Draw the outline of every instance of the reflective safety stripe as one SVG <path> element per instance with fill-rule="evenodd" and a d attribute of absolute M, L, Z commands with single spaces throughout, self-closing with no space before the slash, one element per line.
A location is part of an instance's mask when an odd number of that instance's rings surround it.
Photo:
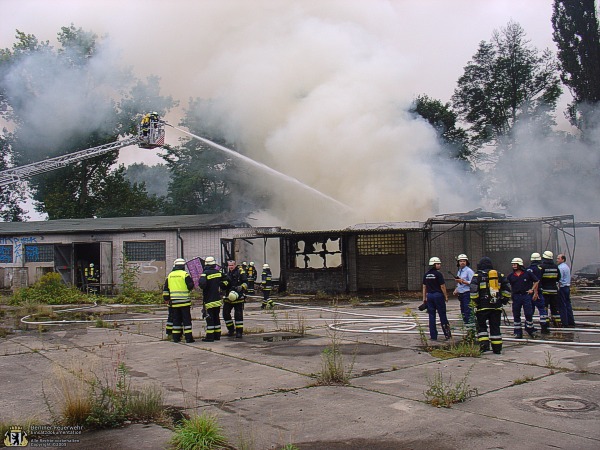
<path fill-rule="evenodd" d="M 222 306 L 222 302 L 220 299 L 212 302 L 206 303 L 204 305 L 206 309 L 221 307 Z"/>
<path fill-rule="evenodd" d="M 207 279 L 208 280 L 216 278 L 219 278 L 223 275 L 219 272 L 216 273 L 207 275 L 206 277 Z"/>

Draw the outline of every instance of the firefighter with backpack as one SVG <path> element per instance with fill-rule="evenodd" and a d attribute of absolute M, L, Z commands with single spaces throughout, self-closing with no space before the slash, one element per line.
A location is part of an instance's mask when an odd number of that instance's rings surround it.
<path fill-rule="evenodd" d="M 511 297 L 510 286 L 505 276 L 494 269 L 491 260 L 487 257 L 483 257 L 479 262 L 477 266 L 477 271 L 472 278 L 470 286 L 471 291 L 470 297 L 476 306 L 477 330 L 477 335 L 481 352 L 489 351 L 491 342 L 491 348 L 495 354 L 501 354 L 502 348 L 502 337 L 500 328 L 502 311 L 502 306 L 508 303 Z M 489 334 L 488 331 L 488 322 L 489 324 Z"/>

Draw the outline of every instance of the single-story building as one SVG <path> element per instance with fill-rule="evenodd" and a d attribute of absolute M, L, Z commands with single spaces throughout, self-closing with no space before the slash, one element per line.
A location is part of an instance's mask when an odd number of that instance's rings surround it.
<path fill-rule="evenodd" d="M 31 285 L 47 272 L 59 272 L 66 283 L 81 287 L 84 282 L 84 272 L 91 262 L 100 271 L 100 292 L 107 293 L 119 288 L 122 263 L 138 266 L 138 286 L 143 289 L 160 289 L 175 259 L 181 257 L 189 260 L 198 256 L 203 258 L 210 255 L 221 261 L 234 257 L 231 246 L 232 239 L 250 226 L 244 221 L 232 216 L 222 215 L 191 215 L 187 216 L 160 216 L 117 218 L 79 219 L 0 223 L 0 288 L 12 289 Z M 254 228 L 259 231 L 275 231 L 276 229 Z"/>
<path fill-rule="evenodd" d="M 421 290 L 422 279 L 430 256 L 439 256 L 443 263 L 442 270 L 449 280 L 456 269 L 456 256 L 464 252 L 470 257 L 473 267 L 482 256 L 490 256 L 500 271 L 509 272 L 511 259 L 518 256 L 528 262 L 530 253 L 548 250 L 566 253 L 569 262 L 573 261 L 576 225 L 572 215 L 519 219 L 477 210 L 467 213 L 437 216 L 424 222 L 365 223 L 338 230 L 296 231 L 273 227 L 251 227 L 246 220 L 228 215 L 205 215 L 56 220 L 50 221 L 0 223 L 0 288 L 11 289 L 30 285 L 48 271 L 59 272 L 66 283 L 82 287 L 84 270 L 91 262 L 100 269 L 100 291 L 108 293 L 118 290 L 124 262 L 139 267 L 138 286 L 144 289 L 160 289 L 174 259 L 180 257 L 187 260 L 212 255 L 222 262 L 227 260 L 254 261 L 259 271 L 264 261 L 270 264 L 282 290 L 292 293 L 371 293 L 383 291 Z"/>

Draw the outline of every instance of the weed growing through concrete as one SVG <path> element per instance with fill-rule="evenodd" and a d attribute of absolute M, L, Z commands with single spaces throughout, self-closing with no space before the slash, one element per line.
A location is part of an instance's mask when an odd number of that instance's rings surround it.
<path fill-rule="evenodd" d="M 339 384 L 345 385 L 349 383 L 354 364 L 356 354 L 354 355 L 350 364 L 346 366 L 341 348 L 340 338 L 336 327 L 328 328 L 328 335 L 330 339 L 330 345 L 322 351 L 322 366 L 321 371 L 317 376 L 317 382 L 322 385 Z M 337 323 L 337 317 L 333 319 Z"/>
<path fill-rule="evenodd" d="M 472 388 L 468 385 L 467 381 L 473 366 L 471 366 L 463 378 L 457 383 L 453 385 L 451 378 L 445 383 L 442 372 L 438 370 L 433 379 L 427 378 L 429 388 L 424 393 L 428 403 L 434 406 L 450 408 L 452 404 L 463 402 L 478 393 L 477 388 Z"/>
<path fill-rule="evenodd" d="M 57 394 L 58 405 L 56 409 L 51 399 L 42 387 L 45 403 L 55 423 L 63 425 L 80 425 L 90 428 L 104 428 L 117 426 L 128 420 L 145 422 L 164 418 L 163 392 L 157 385 L 146 385 L 137 391 L 131 388 L 129 372 L 123 360 L 123 355 L 121 352 L 113 364 L 112 374 L 107 369 L 102 376 L 88 369 L 73 366 L 70 370 L 60 369 L 53 380 Z"/>
<path fill-rule="evenodd" d="M 446 347 L 431 349 L 430 354 L 435 357 L 442 359 L 447 359 L 459 357 L 481 357 L 481 351 L 478 344 L 469 339 L 466 338 L 457 342 L 454 341 Z"/>
<path fill-rule="evenodd" d="M 546 357 L 545 363 L 545 367 L 546 367 L 552 370 L 549 372 L 552 374 L 554 374 L 554 369 L 557 368 L 553 359 L 550 351 L 546 351 L 545 353 Z"/>
<path fill-rule="evenodd" d="M 300 450 L 293 444 L 286 444 L 280 449 L 283 450 Z"/>
<path fill-rule="evenodd" d="M 513 385 L 517 385 L 524 384 L 528 382 L 533 381 L 535 378 L 533 376 L 527 375 L 526 376 L 518 378 L 513 381 Z"/>
<path fill-rule="evenodd" d="M 224 435 L 223 430 L 216 416 L 204 412 L 200 415 L 194 415 L 189 419 L 183 419 L 181 424 L 175 427 L 175 431 L 170 443 L 174 449 L 203 449 L 208 450 L 215 449 L 219 449 L 227 446 L 227 441 Z"/>
<path fill-rule="evenodd" d="M 418 331 L 421 344 L 425 351 L 430 352 L 431 348 L 428 343 L 428 339 L 424 328 L 420 322 L 418 315 L 414 312 L 407 308 L 406 315 L 411 316 L 415 320 L 416 326 Z"/>

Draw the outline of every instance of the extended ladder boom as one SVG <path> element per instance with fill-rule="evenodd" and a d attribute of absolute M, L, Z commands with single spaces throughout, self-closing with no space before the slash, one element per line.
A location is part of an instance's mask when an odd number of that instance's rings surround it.
<path fill-rule="evenodd" d="M 48 159 L 22 166 L 5 170 L 0 172 L 0 187 L 8 185 L 36 175 L 64 167 L 68 165 L 108 153 L 130 145 L 139 144 L 139 137 L 132 137 L 127 139 L 84 150 L 61 156 Z"/>

